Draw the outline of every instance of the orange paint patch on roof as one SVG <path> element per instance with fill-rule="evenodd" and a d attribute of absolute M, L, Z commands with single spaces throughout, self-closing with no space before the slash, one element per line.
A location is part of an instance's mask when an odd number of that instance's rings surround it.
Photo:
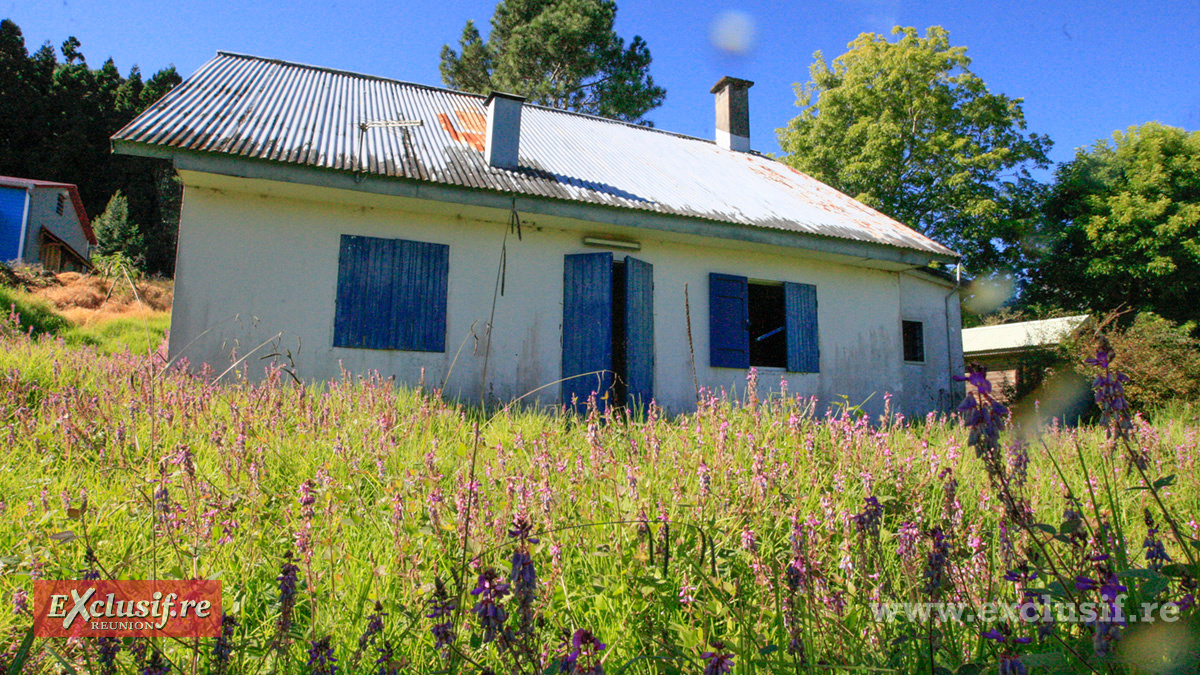
<path fill-rule="evenodd" d="M 478 151 L 484 152 L 485 128 L 486 124 L 482 115 L 469 113 L 461 110 L 455 112 L 461 123 L 468 131 L 458 131 L 448 115 L 444 113 L 438 113 L 437 117 L 442 128 L 450 135 L 453 140 L 466 144 Z"/>

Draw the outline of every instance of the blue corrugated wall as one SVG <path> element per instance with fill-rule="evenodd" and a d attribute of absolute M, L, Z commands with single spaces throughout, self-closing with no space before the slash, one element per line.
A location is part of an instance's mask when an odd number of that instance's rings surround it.
<path fill-rule="evenodd" d="M 21 240 L 26 208 L 26 190 L 19 188 L 0 187 L 0 261 L 8 261 L 17 259 L 20 255 Z"/>

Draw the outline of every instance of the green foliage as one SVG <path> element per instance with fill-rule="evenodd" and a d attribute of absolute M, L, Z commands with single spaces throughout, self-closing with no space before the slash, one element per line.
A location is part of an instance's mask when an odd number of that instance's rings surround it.
<path fill-rule="evenodd" d="M 1058 230 L 1049 252 L 1035 271 L 1028 298 L 1057 304 L 1066 307 L 1104 312 L 1123 308 L 1150 311 L 1177 322 L 1193 319 L 1200 290 L 1200 133 L 1153 123 L 1115 132 L 1112 142 L 1102 141 L 1077 153 L 1074 160 L 1060 167 L 1046 210 L 1047 220 Z"/>
<path fill-rule="evenodd" d="M 239 622 L 228 669 L 219 667 L 212 639 L 158 642 L 172 660 L 202 672 L 305 673 L 310 641 L 329 634 L 342 673 L 368 672 L 382 644 L 412 672 L 542 672 L 563 654 L 557 628 L 585 628 L 607 643 L 605 672 L 638 675 L 705 670 L 700 655 L 719 639 L 735 660 L 734 673 L 995 673 L 998 650 L 1019 655 L 1030 671 L 1132 673 L 1123 656 L 1092 657 L 1094 627 L 1080 622 L 1053 625 L 1048 639 L 995 645 L 979 635 L 995 625 L 899 615 L 894 622 L 874 619 L 872 603 L 950 601 L 1020 603 L 1032 589 L 1060 601 L 1097 601 L 1099 590 L 1081 594 L 1072 581 L 1108 566 L 1129 592 L 1125 607 L 1177 600 L 1191 587 L 1187 519 L 1200 508 L 1195 430 L 1172 420 L 1136 428 L 1136 443 L 1168 470 L 1144 480 L 1127 466 L 1102 428 L 1044 428 L 1035 443 L 1001 443 L 1009 467 L 1002 490 L 967 445 L 968 433 L 955 418 L 932 418 L 919 424 L 822 416 L 802 397 L 737 400 L 707 396 L 696 414 L 666 420 L 653 411 L 640 422 L 511 408 L 489 416 L 374 377 L 298 386 L 272 375 L 258 382 L 172 368 L 134 353 L 110 355 L 0 335 L 1 410 L 17 428 L 0 459 L 0 493 L 7 507 L 0 527 L 0 659 L 17 652 L 29 626 L 28 614 L 11 610 L 17 590 L 32 592 L 31 571 L 48 578 L 79 578 L 89 547 L 107 577 L 222 579 L 225 607 Z M 480 641 L 472 585 L 487 566 L 509 575 L 515 542 L 508 534 L 515 515 L 529 518 L 536 539 L 527 551 L 537 573 L 534 634 L 551 648 L 548 661 L 515 666 L 495 644 Z M 445 659 L 433 647 L 429 601 L 436 575 L 458 604 L 455 643 Z M 52 638 L 34 643 L 29 672 L 59 672 L 50 650 L 61 650 L 79 672 L 95 672 L 83 650 Z M 299 566 L 291 631 L 281 636 L 280 572 L 285 558 Z M 1175 563 L 1153 571 L 1143 561 L 1146 538 L 1159 539 Z M 1131 622 L 1116 647 L 1137 646 L 1136 631 L 1171 626 Z M 939 555 L 948 567 L 944 591 L 926 591 Z M 118 652 L 116 672 L 143 672 L 131 648 Z M 1016 495 L 1032 516 L 1015 523 L 1001 497 Z M 1004 576 L 1027 561 L 1039 575 L 1017 586 Z M 365 650 L 361 645 L 377 600 L 382 628 Z M 1012 620 L 1010 638 L 1034 637 L 1039 627 Z M 940 528 L 950 544 L 939 554 L 930 528 Z M 1147 534 L 1147 508 L 1159 529 Z M 515 626 L 512 596 L 502 600 Z"/>
<path fill-rule="evenodd" d="M 123 282 L 138 281 L 143 275 L 132 258 L 119 251 L 108 255 L 94 255 L 91 261 L 97 274 L 104 278 L 112 279 L 118 285 Z"/>
<path fill-rule="evenodd" d="M 147 317 L 126 316 L 79 327 L 56 311 L 49 303 L 29 293 L 0 284 L 0 336 L 14 333 L 61 338 L 68 344 L 93 347 L 101 353 L 116 354 L 128 351 L 137 354 L 146 354 L 158 348 L 165 338 L 170 325 L 170 316 L 164 312 L 156 312 Z"/>
<path fill-rule="evenodd" d="M 18 330 L 23 333 L 31 332 L 34 336 L 47 334 L 56 335 L 69 331 L 72 323 L 57 313 L 48 303 L 28 293 L 5 286 L 0 286 L 0 320 L 7 331 Z"/>
<path fill-rule="evenodd" d="M 86 210 L 93 214 L 100 212 L 119 189 L 126 197 L 131 221 L 141 224 L 147 266 L 153 271 L 169 274 L 173 269 L 180 187 L 166 161 L 111 154 L 109 137 L 182 80 L 171 66 L 144 80 L 136 65 L 123 77 L 110 58 L 97 69 L 89 68 L 76 38 L 70 38 L 61 45 L 62 63 L 48 43 L 30 55 L 19 27 L 8 19 L 0 21 L 0 140 L 0 174 L 65 182 L 77 184 Z"/>
<path fill-rule="evenodd" d="M 109 320 L 93 325 L 77 327 L 66 333 L 66 343 L 90 346 L 104 354 L 118 354 L 128 351 L 134 354 L 149 354 L 160 346 L 165 339 L 170 326 L 170 315 L 158 314 L 145 319 L 134 317 L 127 317 Z"/>
<path fill-rule="evenodd" d="M 1115 316 L 1101 322 L 1114 351 L 1120 359 L 1121 369 L 1131 380 L 1125 384 L 1125 394 L 1131 405 L 1138 410 L 1153 411 L 1173 404 L 1200 401 L 1200 342 L 1192 337 L 1195 323 L 1177 324 L 1150 311 L 1137 314 L 1129 324 L 1123 327 L 1116 326 Z M 1061 354 L 1075 364 L 1095 352 L 1095 343 L 1086 336 L 1064 344 Z"/>
<path fill-rule="evenodd" d="M 965 47 L 951 47 L 947 30 L 934 26 L 921 38 L 914 28 L 896 28 L 897 43 L 875 33 L 862 34 L 849 45 L 850 50 L 829 64 L 819 51 L 810 70 L 812 80 L 796 89 L 801 114 L 777 132 L 786 162 L 964 254 L 968 266 L 978 271 L 997 268 L 1020 269 L 1026 257 L 1025 244 L 1036 234 L 1041 187 L 1030 177 L 1029 168 L 1048 166 L 1049 138 L 1035 134 L 1026 135 L 1021 100 L 989 92 L 982 79 L 972 72 Z"/>
<path fill-rule="evenodd" d="M 627 47 L 613 29 L 617 6 L 612 0 L 501 0 L 496 7 L 488 40 L 484 42 L 473 22 L 468 21 L 461 36 L 458 52 L 447 45 L 442 48 L 440 68 L 444 84 L 455 89 L 484 94 L 496 90 L 523 95 L 533 103 L 649 125 L 643 118 L 646 113 L 662 104 L 666 91 L 656 85 L 649 73 L 651 57 L 646 43 L 636 35 Z"/>
<path fill-rule="evenodd" d="M 93 221 L 93 226 L 98 242 L 100 257 L 117 255 L 131 262 L 144 259 L 144 240 L 138 226 L 130 219 L 127 200 L 119 189 L 109 201 L 105 211 Z M 108 258 L 102 260 L 98 258 L 92 262 L 98 266 L 108 264 Z"/>

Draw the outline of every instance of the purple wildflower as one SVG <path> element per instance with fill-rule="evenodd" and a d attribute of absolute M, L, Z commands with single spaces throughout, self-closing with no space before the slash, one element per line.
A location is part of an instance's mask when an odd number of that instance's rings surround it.
<path fill-rule="evenodd" d="M 491 642 L 503 628 L 503 624 L 507 618 L 507 612 L 496 603 L 510 593 L 510 585 L 502 580 L 494 568 L 487 568 L 478 578 L 477 586 L 469 592 L 473 595 L 480 598 L 472 610 L 477 615 L 484 630 L 484 642 Z"/>
<path fill-rule="evenodd" d="M 430 601 L 430 611 L 425 618 L 440 620 L 433 625 L 430 631 L 435 640 L 435 650 L 442 650 L 454 642 L 455 637 L 454 624 L 451 618 L 453 612 L 456 608 L 456 603 L 450 597 L 441 579 L 434 578 L 435 589 Z"/>
<path fill-rule="evenodd" d="M 379 656 L 376 661 L 378 668 L 374 671 L 374 675 L 398 675 L 403 664 L 395 660 L 393 646 L 385 639 L 378 648 Z"/>
<path fill-rule="evenodd" d="M 307 664 L 310 668 L 311 675 L 336 675 L 338 668 L 336 664 L 337 659 L 334 655 L 334 651 L 331 645 L 331 639 L 328 635 L 312 642 L 308 652 L 310 657 Z"/>
<path fill-rule="evenodd" d="M 512 567 L 510 577 L 519 620 L 519 632 L 526 634 L 533 632 L 534 615 L 533 605 L 536 598 L 537 580 L 536 568 L 532 561 L 526 541 L 538 541 L 527 537 L 521 538 L 522 542 L 512 554 L 511 563 Z"/>
<path fill-rule="evenodd" d="M 22 588 L 18 588 L 12 595 L 13 609 L 13 614 L 23 614 L 28 612 L 28 595 L 26 590 Z"/>
<path fill-rule="evenodd" d="M 1092 382 L 1095 399 L 1102 413 L 1101 421 L 1107 428 L 1110 437 L 1126 439 L 1133 428 L 1128 406 L 1124 394 L 1124 385 L 1130 380 L 1125 374 L 1112 370 L 1111 365 L 1115 355 L 1109 342 L 1106 337 L 1101 336 L 1095 357 L 1087 359 L 1086 363 L 1100 368 L 1101 372 Z M 1145 469 L 1144 458 L 1138 453 L 1132 459 L 1140 468 Z"/>
<path fill-rule="evenodd" d="M 359 648 L 360 652 L 366 649 L 382 631 L 384 627 L 383 622 L 383 617 L 388 615 L 383 610 L 382 604 L 377 600 L 374 607 L 374 613 L 368 617 L 367 626 L 359 640 Z"/>
<path fill-rule="evenodd" d="M 563 658 L 560 668 L 560 672 L 570 675 L 603 675 L 604 671 L 600 654 L 607 646 L 589 631 L 581 628 L 575 631 L 570 640 L 570 652 Z"/>
<path fill-rule="evenodd" d="M 734 657 L 733 653 L 724 652 L 725 646 L 721 641 L 712 641 L 710 645 L 713 651 L 703 652 L 699 657 L 707 662 L 703 672 L 706 675 L 725 675 L 731 671 L 734 665 L 733 661 Z"/>
<path fill-rule="evenodd" d="M 276 579 L 279 583 L 280 616 L 278 620 L 277 626 L 279 634 L 285 634 L 290 631 L 292 623 L 292 616 L 296 602 L 297 590 L 297 579 L 299 567 L 291 562 L 292 555 L 290 551 L 285 557 L 285 561 L 281 568 L 281 573 Z"/>
<path fill-rule="evenodd" d="M 168 675 L 171 671 L 171 665 L 159 650 L 155 649 L 151 655 L 149 660 L 143 669 L 141 670 L 140 675 Z"/>
<path fill-rule="evenodd" d="M 1165 549 L 1163 542 L 1157 537 L 1158 531 L 1156 524 L 1149 509 L 1144 509 L 1144 521 L 1147 527 L 1147 535 L 1143 543 L 1145 550 L 1145 557 L 1150 568 L 1156 570 L 1161 570 L 1164 564 L 1170 562 L 1171 558 Z"/>
<path fill-rule="evenodd" d="M 1027 675 L 1027 670 L 1017 654 L 1007 653 L 1001 655 L 999 661 L 999 667 L 998 671 L 999 675 Z"/>
<path fill-rule="evenodd" d="M 878 499 L 874 496 L 868 496 L 865 500 L 865 506 L 863 512 L 853 515 L 852 519 L 855 524 L 857 530 L 861 533 L 869 534 L 873 536 L 879 534 L 879 526 L 882 519 L 883 509 Z"/>
<path fill-rule="evenodd" d="M 949 577 L 947 566 L 949 561 L 950 549 L 948 541 L 940 528 L 934 527 L 929 534 L 932 541 L 932 545 L 924 575 L 926 580 L 925 593 L 931 597 L 935 597 L 949 584 Z"/>
<path fill-rule="evenodd" d="M 958 408 L 970 432 L 967 444 L 975 448 L 977 456 L 981 458 L 999 449 L 999 434 L 1009 410 L 991 395 L 992 385 L 987 379 L 987 369 L 979 364 L 970 364 L 966 376 L 954 376 L 955 381 L 965 381 L 974 387 L 974 391 L 968 393 Z"/>
<path fill-rule="evenodd" d="M 106 636 L 102 636 L 97 639 L 98 654 L 98 660 L 101 675 L 115 675 L 117 671 L 116 668 L 116 657 L 121 648 L 122 644 L 118 638 Z"/>
<path fill-rule="evenodd" d="M 101 574 L 98 570 L 98 560 L 92 548 L 89 547 L 85 549 L 85 562 L 88 566 L 80 572 L 80 580 L 97 580 L 101 578 Z"/>
<path fill-rule="evenodd" d="M 231 642 L 236 630 L 238 623 L 233 614 L 223 613 L 221 623 L 221 635 L 217 637 L 213 651 L 214 672 L 219 675 L 226 672 L 228 667 L 232 650 Z"/>
<path fill-rule="evenodd" d="M 517 539 L 523 544 L 529 543 L 536 544 L 541 540 L 532 536 L 532 525 L 526 516 L 519 516 L 514 519 L 514 526 L 509 530 L 508 535 L 511 538 Z"/>

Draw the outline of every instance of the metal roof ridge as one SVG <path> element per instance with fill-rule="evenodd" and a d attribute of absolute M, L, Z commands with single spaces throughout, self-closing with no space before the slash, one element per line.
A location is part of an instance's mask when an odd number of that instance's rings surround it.
<path fill-rule="evenodd" d="M 364 79 L 409 86 L 432 91 L 485 99 L 487 95 L 431 85 L 343 69 L 321 66 L 271 57 L 266 57 L 218 49 L 217 55 L 254 60 L 294 67 L 303 68 Z M 682 133 L 611 118 L 538 104 L 525 102 L 523 106 L 609 123 L 623 125 L 638 129 L 715 145 L 715 140 L 697 137 Z M 766 157 L 755 150 L 749 154 Z"/>

